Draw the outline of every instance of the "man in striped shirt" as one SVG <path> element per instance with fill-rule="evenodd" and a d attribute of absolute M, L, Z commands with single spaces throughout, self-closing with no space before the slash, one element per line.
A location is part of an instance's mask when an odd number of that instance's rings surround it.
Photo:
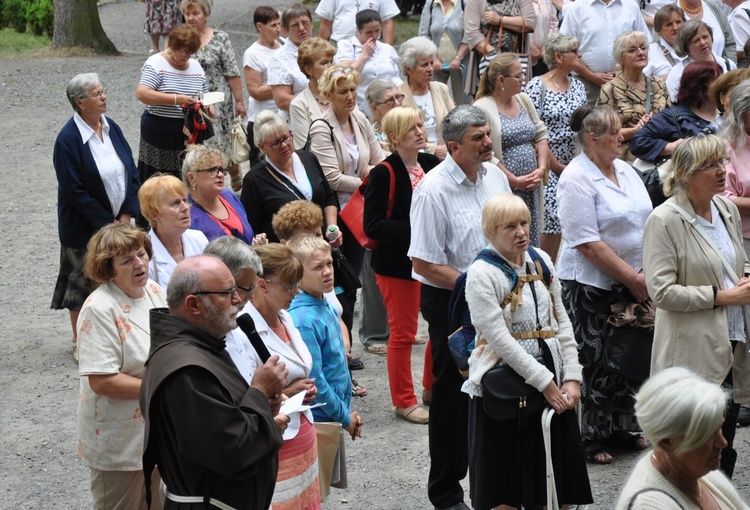
<path fill-rule="evenodd" d="M 421 312 L 428 323 L 432 349 L 434 383 L 430 412 L 429 437 L 431 464 L 428 485 L 428 496 L 435 509 L 469 509 L 463 501 L 463 490 L 460 484 L 468 469 L 468 396 L 460 391 L 463 380 L 448 350 L 448 303 L 456 278 L 467 269 L 478 253 L 488 242 L 481 230 L 482 208 L 489 197 L 501 193 L 512 193 L 507 178 L 498 167 L 489 163 L 493 152 L 492 140 L 488 120 L 482 110 L 474 106 L 462 105 L 448 113 L 441 124 L 443 138 L 447 145 L 449 154 L 444 161 L 427 174 L 415 191 L 411 207 L 411 244 L 408 254 L 413 262 L 413 277 L 422 283 L 421 296 Z"/>

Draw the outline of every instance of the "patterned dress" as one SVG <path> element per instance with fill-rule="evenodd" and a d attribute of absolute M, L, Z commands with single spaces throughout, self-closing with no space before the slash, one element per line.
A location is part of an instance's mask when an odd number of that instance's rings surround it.
<path fill-rule="evenodd" d="M 571 78 L 568 90 L 564 92 L 555 92 L 548 89 L 545 94 L 543 105 L 542 100 L 540 78 L 529 81 L 525 91 L 532 101 L 540 118 L 547 127 L 548 141 L 552 153 L 560 164 L 567 165 L 576 154 L 575 133 L 570 129 L 569 120 L 573 112 L 579 107 L 586 104 L 586 94 L 584 86 L 579 80 Z M 549 234 L 560 234 L 561 230 L 557 204 L 557 188 L 558 176 L 553 172 L 549 172 L 549 180 L 544 191 L 544 222 L 542 233 Z"/>
<path fill-rule="evenodd" d="M 144 32 L 152 35 L 167 35 L 178 25 L 182 22 L 182 14 L 180 10 L 180 0 L 147 0 L 146 5 L 146 20 L 144 28 Z"/>
<path fill-rule="evenodd" d="M 504 166 L 516 176 L 520 177 L 532 173 L 537 167 L 537 158 L 532 142 L 534 141 L 535 129 L 534 125 L 525 109 L 521 106 L 519 115 L 515 117 L 507 117 L 500 112 L 499 116 L 502 127 L 502 149 Z M 531 215 L 530 236 L 530 244 L 536 247 L 540 246 L 539 212 L 539 191 L 535 189 L 530 191 L 514 191 L 514 194 L 522 198 L 528 207 Z"/>
<path fill-rule="evenodd" d="M 227 78 L 234 77 L 239 77 L 240 73 L 237 65 L 234 51 L 227 32 L 214 29 L 214 33 L 209 43 L 200 48 L 194 57 L 201 65 L 205 73 L 209 91 L 219 91 L 225 93 L 225 102 L 215 105 L 217 118 L 213 120 L 214 136 L 206 142 L 207 146 L 216 147 L 229 157 L 231 153 L 231 132 L 234 119 L 234 104 L 231 90 Z"/>
<path fill-rule="evenodd" d="M 599 100 L 600 104 L 611 106 L 617 113 L 623 128 L 628 128 L 636 126 L 645 112 L 647 96 L 645 91 L 641 91 L 632 87 L 621 71 L 615 78 L 601 88 Z M 655 114 L 670 106 L 669 94 L 665 83 L 660 77 L 647 77 L 651 88 L 651 99 L 650 112 Z M 627 161 L 633 161 L 637 158 L 629 152 L 629 142 L 623 142 L 621 158 Z"/>

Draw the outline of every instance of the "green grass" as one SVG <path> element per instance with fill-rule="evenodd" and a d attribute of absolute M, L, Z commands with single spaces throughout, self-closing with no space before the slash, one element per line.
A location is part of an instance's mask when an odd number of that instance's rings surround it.
<path fill-rule="evenodd" d="M 45 36 L 36 36 L 29 32 L 21 34 L 10 28 L 0 29 L 0 57 L 9 57 L 32 56 L 48 48 L 50 44 L 50 39 Z"/>

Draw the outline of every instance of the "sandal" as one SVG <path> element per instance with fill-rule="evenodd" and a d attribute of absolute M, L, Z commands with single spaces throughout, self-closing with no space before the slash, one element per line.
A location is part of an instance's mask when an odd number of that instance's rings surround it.
<path fill-rule="evenodd" d="M 594 464 L 604 465 L 611 464 L 615 458 L 605 450 L 599 442 L 591 442 L 589 443 L 585 443 L 585 448 L 586 460 Z"/>
<path fill-rule="evenodd" d="M 77 342 L 73 340 L 72 345 L 72 352 L 75 363 L 78 364 L 79 362 L 79 356 Z"/>
<path fill-rule="evenodd" d="M 423 345 L 427 343 L 428 339 L 424 337 L 420 336 L 419 336 L 415 338 L 415 340 L 414 344 L 417 345 Z"/>
<path fill-rule="evenodd" d="M 363 397 L 367 395 L 367 389 L 362 386 L 360 386 L 356 380 L 352 379 L 352 397 Z"/>
<path fill-rule="evenodd" d="M 387 355 L 387 343 L 378 343 L 374 344 L 370 344 L 365 346 L 366 351 L 372 354 L 383 355 Z"/>
<path fill-rule="evenodd" d="M 395 411 L 396 415 L 411 423 L 420 424 L 427 424 L 429 421 L 429 412 L 422 407 L 416 404 L 406 408 L 396 408 Z"/>
<path fill-rule="evenodd" d="M 633 451 L 642 451 L 647 449 L 651 446 L 648 441 L 640 435 L 634 434 L 624 431 L 618 432 L 610 438 L 610 442 L 614 445 L 623 449 Z"/>

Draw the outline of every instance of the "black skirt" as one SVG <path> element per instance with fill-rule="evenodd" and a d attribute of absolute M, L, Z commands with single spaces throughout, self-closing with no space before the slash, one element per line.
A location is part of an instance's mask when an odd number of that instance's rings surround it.
<path fill-rule="evenodd" d="M 141 134 L 139 148 L 138 167 L 141 184 L 152 175 L 158 172 L 172 175 L 182 180 L 181 172 L 180 155 L 185 149 L 185 136 L 183 132 L 184 119 L 163 117 L 157 116 L 144 111 L 141 118 Z"/>
<path fill-rule="evenodd" d="M 519 428 L 517 420 L 513 419 L 499 422 L 488 417 L 484 411 L 481 397 L 473 397 L 469 405 L 469 452 L 470 496 L 474 510 L 488 510 L 500 505 L 508 505 L 514 507 L 540 507 L 546 505 L 546 461 L 541 422 L 541 412 L 529 416 L 527 428 Z M 593 502 L 575 410 L 570 410 L 552 418 L 551 434 L 552 456 L 559 505 L 572 504 L 589 504 Z"/>
<path fill-rule="evenodd" d="M 61 246 L 60 253 L 60 266 L 51 304 L 51 309 L 67 309 L 73 311 L 80 311 L 85 300 L 93 290 L 93 284 L 91 280 L 84 276 L 83 271 L 86 249 L 77 249 Z"/>

